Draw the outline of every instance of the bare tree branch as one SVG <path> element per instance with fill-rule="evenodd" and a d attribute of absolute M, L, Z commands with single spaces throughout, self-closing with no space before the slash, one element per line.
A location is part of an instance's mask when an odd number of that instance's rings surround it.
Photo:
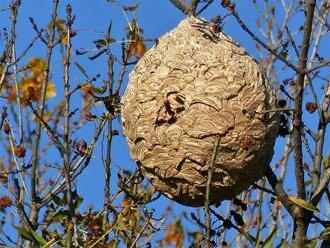
<path fill-rule="evenodd" d="M 195 16 L 198 5 L 199 4 L 201 0 L 191 0 L 189 5 L 184 2 L 184 0 L 170 0 L 180 11 L 186 15 L 191 16 Z"/>
<path fill-rule="evenodd" d="M 221 137 L 219 133 L 218 135 L 215 136 L 215 140 L 214 145 L 212 157 L 208 169 L 208 174 L 206 190 L 205 199 L 205 216 L 206 222 L 205 229 L 206 227 L 205 247 L 207 247 L 207 248 L 211 247 L 211 225 L 210 206 L 210 199 L 209 199 L 211 187 L 212 174 L 213 174 L 214 167 L 217 156 Z"/>
<path fill-rule="evenodd" d="M 272 54 L 277 58 L 279 59 L 288 66 L 296 72 L 298 72 L 299 71 L 297 67 L 293 64 L 284 56 L 278 53 L 277 52 L 277 51 L 270 47 L 264 42 L 255 35 L 245 24 L 241 19 L 238 13 L 235 9 L 231 9 L 233 15 L 242 29 L 248 33 L 252 39 L 256 41 L 258 43 L 264 48 Z"/>
<path fill-rule="evenodd" d="M 316 3 L 315 0 L 309 0 L 305 2 L 305 11 L 306 11 L 304 27 L 303 36 L 298 64 L 298 69 L 297 76 L 295 82 L 295 94 L 294 107 L 295 109 L 293 121 L 293 134 L 294 150 L 295 172 L 296 179 L 297 193 L 298 197 L 302 199 L 306 199 L 306 193 L 305 184 L 303 163 L 302 142 L 303 126 L 302 119 L 302 105 L 304 89 L 305 72 L 310 44 L 310 41 L 313 27 L 314 13 Z M 298 212 L 297 217 L 295 221 L 294 232 L 294 246 L 299 247 L 303 246 L 305 241 L 307 231 L 308 223 L 306 220 L 306 210 L 302 208 L 298 208 Z"/>
<path fill-rule="evenodd" d="M 186 4 L 185 4 L 183 0 L 170 0 L 173 5 L 177 8 L 183 13 L 186 15 L 189 14 L 190 10 L 189 6 Z"/>
<path fill-rule="evenodd" d="M 319 182 L 318 186 L 314 191 L 311 198 L 311 202 L 313 205 L 317 205 L 319 201 L 320 201 L 323 194 L 327 188 L 330 180 L 330 170 L 328 167 L 325 172 L 323 176 L 321 181 Z"/>
<path fill-rule="evenodd" d="M 293 204 L 289 199 L 287 194 L 283 188 L 282 183 L 283 182 L 278 181 L 277 177 L 276 176 L 272 169 L 271 169 L 269 165 L 266 169 L 266 176 L 269 183 L 273 189 L 276 195 L 288 212 L 292 215 L 293 215 Z"/>
<path fill-rule="evenodd" d="M 209 7 L 214 1 L 215 0 L 210 0 L 196 13 L 197 17 L 199 15 Z"/>
<path fill-rule="evenodd" d="M 71 31 L 73 19 L 72 14 L 72 7 L 68 4 L 66 8 L 67 16 L 67 30 L 65 40 L 66 38 L 66 53 L 64 59 L 64 73 L 63 77 L 64 83 L 65 100 L 64 121 L 64 132 L 63 153 L 63 157 L 64 173 L 66 188 L 66 200 L 68 205 L 69 211 L 67 233 L 67 238 L 66 247 L 71 248 L 73 244 L 78 245 L 78 237 L 75 231 L 76 230 L 75 219 L 75 209 L 73 204 L 72 193 L 71 177 L 70 148 L 70 141 L 71 137 L 70 132 L 70 117 L 71 113 L 70 108 L 70 95 L 69 72 L 71 55 Z"/>
<path fill-rule="evenodd" d="M 195 15 L 194 16 L 196 15 L 196 11 L 197 7 L 201 0 L 191 0 L 190 7 L 190 11 L 191 15 Z"/>
<path fill-rule="evenodd" d="M 40 144 L 42 123 L 40 121 L 36 129 L 35 140 L 33 152 L 33 157 L 31 173 L 31 188 L 32 204 L 30 212 L 30 221 L 36 228 L 38 217 L 39 208 L 38 199 L 37 171 L 39 163 L 39 148 Z M 44 112 L 45 106 L 46 94 L 47 88 L 50 72 L 50 65 L 52 54 L 53 47 L 55 36 L 55 21 L 57 17 L 58 10 L 59 0 L 53 0 L 53 11 L 51 21 L 50 37 L 48 41 L 47 47 L 46 66 L 45 64 L 44 78 L 42 86 L 41 97 L 39 109 L 39 114 L 42 118 Z M 26 246 L 31 247 L 31 243 Z"/>

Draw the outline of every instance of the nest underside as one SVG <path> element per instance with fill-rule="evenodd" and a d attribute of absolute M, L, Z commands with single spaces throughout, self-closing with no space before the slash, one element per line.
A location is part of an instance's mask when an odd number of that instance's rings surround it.
<path fill-rule="evenodd" d="M 176 28 L 159 39 L 158 44 L 147 52 L 130 74 L 130 82 L 122 98 L 122 116 L 124 131 L 133 159 L 140 162 L 142 171 L 149 179 L 156 189 L 175 201 L 191 206 L 200 206 L 204 204 L 209 165 L 213 167 L 210 196 L 211 203 L 217 203 L 224 199 L 230 199 L 249 187 L 254 182 L 264 175 L 266 167 L 272 158 L 274 142 L 277 134 L 278 120 L 276 112 L 267 111 L 274 108 L 274 98 L 270 90 L 265 84 L 265 80 L 256 61 L 223 33 L 214 33 L 211 25 L 199 19 L 191 18 L 185 20 Z M 220 141 L 215 154 L 214 153 L 215 144 L 218 137 Z M 212 156 L 216 155 L 213 165 Z"/>

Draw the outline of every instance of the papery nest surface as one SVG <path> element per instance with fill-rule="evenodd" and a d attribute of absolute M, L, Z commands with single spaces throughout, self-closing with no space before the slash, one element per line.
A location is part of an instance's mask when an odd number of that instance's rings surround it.
<path fill-rule="evenodd" d="M 237 195 L 263 176 L 273 154 L 273 148 L 278 129 L 278 116 L 276 111 L 269 111 L 275 109 L 275 99 L 257 62 L 229 37 L 221 32 L 214 32 L 212 25 L 200 19 L 190 17 L 182 22 L 174 29 L 160 38 L 158 43 L 146 53 L 131 72 L 127 88 L 122 98 L 122 112 L 123 130 L 127 140 L 133 160 L 137 161 L 143 173 L 151 182 L 156 189 L 168 197 L 182 204 L 196 207 L 204 205 L 208 175 L 208 168 L 212 164 L 213 172 L 210 187 L 210 203 L 214 204 Z M 215 152 L 215 143 L 219 138 L 219 144 Z M 212 162 L 212 154 L 216 159 Z"/>

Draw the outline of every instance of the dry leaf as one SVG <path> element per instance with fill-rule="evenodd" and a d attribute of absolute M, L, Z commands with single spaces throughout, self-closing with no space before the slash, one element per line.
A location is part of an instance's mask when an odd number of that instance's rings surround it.
<path fill-rule="evenodd" d="M 181 247 L 184 239 L 184 235 L 183 228 L 181 224 L 180 220 L 176 220 L 167 226 L 167 231 L 165 235 L 164 240 L 166 245 L 171 245 L 173 242 L 175 246 L 176 247 Z"/>
<path fill-rule="evenodd" d="M 11 201 L 10 197 L 6 196 L 2 196 L 0 199 L 0 208 L 6 208 L 11 206 L 12 204 L 12 199 Z"/>
<path fill-rule="evenodd" d="M 313 102 L 307 102 L 306 105 L 306 109 L 309 113 L 313 113 L 315 112 L 317 108 L 317 104 Z"/>
<path fill-rule="evenodd" d="M 144 40 L 140 37 L 139 36 L 136 40 L 131 42 L 129 46 L 128 53 L 128 57 L 132 57 L 134 56 L 138 58 L 141 58 L 144 54 L 146 51 L 146 47 L 144 43 Z"/>
<path fill-rule="evenodd" d="M 295 196 L 289 196 L 289 200 L 296 204 L 297 205 L 303 208 L 311 211 L 315 211 L 319 212 L 318 207 L 317 209 L 314 205 L 307 201 L 302 199 Z"/>
<path fill-rule="evenodd" d="M 25 156 L 26 152 L 26 148 L 22 146 L 18 146 L 14 148 L 14 152 L 16 156 L 20 158 Z"/>
<path fill-rule="evenodd" d="M 9 123 L 5 123 L 3 127 L 3 129 L 5 133 L 5 134 L 9 134 L 11 130 L 10 127 Z"/>

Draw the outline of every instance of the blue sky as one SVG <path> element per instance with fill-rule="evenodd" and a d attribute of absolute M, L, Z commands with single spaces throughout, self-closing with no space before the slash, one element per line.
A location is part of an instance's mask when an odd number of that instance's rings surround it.
<path fill-rule="evenodd" d="M 121 10 L 122 5 L 140 3 L 140 8 L 138 15 L 139 25 L 144 31 L 144 36 L 148 38 L 157 38 L 175 27 L 185 17 L 167 0 L 149 0 L 131 1 L 119 0 L 117 4 L 111 4 L 104 0 L 91 1 L 87 0 L 76 0 L 72 1 L 60 1 L 59 16 L 65 20 L 65 7 L 68 2 L 72 5 L 73 13 L 76 17 L 74 28 L 78 31 L 78 35 L 73 39 L 73 48 L 93 48 L 93 40 L 102 38 L 110 22 L 112 22 L 112 36 L 119 40 L 126 37 L 124 30 L 127 25 L 127 21 Z M 50 18 L 52 2 L 51 0 L 23 0 L 18 19 L 17 38 L 18 42 L 17 46 L 18 54 L 23 51 L 35 35 L 28 18 L 33 17 L 39 27 L 47 27 Z M 77 183 L 78 193 L 84 196 L 83 208 L 92 203 L 96 209 L 103 206 L 103 165 L 100 153 L 101 146 L 99 144 L 92 161 Z M 118 171 L 118 167 L 134 168 L 135 164 L 130 158 L 124 137 L 121 135 L 115 138 L 112 152 L 114 169 Z M 254 43 L 231 18 L 225 21 L 224 31 L 241 44 L 253 56 L 258 57 Z M 103 56 L 93 63 L 83 56 L 74 56 L 75 60 L 84 66 L 90 76 L 101 73 L 101 79 L 105 79 L 107 74 L 106 57 Z M 250 1 L 237 1 L 237 8 L 243 20 L 254 30 L 257 14 Z M 62 78 L 62 64 L 60 55 L 58 53 L 53 55 L 52 77 L 52 81 L 57 84 L 58 95 L 61 96 Z M 89 141 L 96 130 L 95 124 L 90 124 L 74 135 Z M 206 11 L 202 16 L 208 19 L 219 14 L 223 16 L 225 12 L 221 7 L 218 0 L 216 3 Z M 45 47 L 39 41 L 29 52 L 26 58 L 35 57 L 45 57 Z M 85 79 L 76 69 L 72 69 L 71 80 L 72 87 Z M 283 139 L 279 138 L 276 146 L 274 160 L 278 159 L 283 150 Z M 0 16 L 0 28 L 8 25 L 8 11 L 1 11 Z M 151 206 L 159 210 L 165 208 L 168 201 L 162 198 Z M 177 212 L 183 210 L 188 211 L 192 209 L 174 203 L 174 207 Z M 93 111 L 99 115 L 105 110 L 102 105 L 97 105 Z M 54 152 L 47 155 L 46 160 L 52 161 L 58 154 Z M 299 27 L 301 18 L 297 16 L 297 21 L 291 23 L 291 27 Z M 118 54 L 121 45 L 114 43 L 113 52 Z M 120 119 L 118 117 L 114 122 L 116 129 L 121 129 Z M 9 1 L 0 1 L 0 10 L 6 6 Z M 315 126 L 315 121 L 309 116 L 306 121 Z M 292 179 L 287 186 L 292 187 L 294 183 Z M 2 51 L 4 44 L 1 40 L 0 46 Z M 0 107 L 4 102 L 0 100 Z M 80 101 L 75 103 L 79 107 Z M 128 19 L 133 20 L 129 14 Z M 117 172 L 113 172 L 114 178 Z M 22 64 L 27 62 L 23 59 Z M 282 17 L 279 12 L 278 17 Z M 322 43 L 323 48 L 326 45 Z M 124 82 L 127 83 L 127 77 Z"/>

